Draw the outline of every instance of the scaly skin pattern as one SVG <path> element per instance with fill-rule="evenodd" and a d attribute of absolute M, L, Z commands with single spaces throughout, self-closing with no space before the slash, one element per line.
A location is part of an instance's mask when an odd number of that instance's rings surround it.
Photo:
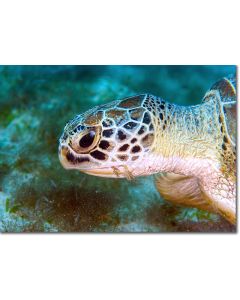
<path fill-rule="evenodd" d="M 106 177 L 131 179 L 135 177 L 165 172 L 188 176 L 194 180 L 199 188 L 200 201 L 204 201 L 208 204 L 203 207 L 211 207 L 210 211 L 216 211 L 232 223 L 236 222 L 236 169 L 235 165 L 236 157 L 235 147 L 229 134 L 225 118 L 225 113 L 222 103 L 222 95 L 218 89 L 213 89 L 206 94 L 203 103 L 199 105 L 185 107 L 166 102 L 160 98 L 149 94 L 144 94 L 112 102 L 92 109 L 83 114 L 78 115 L 65 126 L 63 134 L 60 139 L 59 150 L 59 157 L 63 166 L 68 169 L 77 169 L 88 174 Z"/>

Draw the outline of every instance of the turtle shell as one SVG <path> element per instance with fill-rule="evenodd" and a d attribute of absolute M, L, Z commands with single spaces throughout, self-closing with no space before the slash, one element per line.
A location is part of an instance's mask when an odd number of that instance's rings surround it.
<path fill-rule="evenodd" d="M 220 103 L 222 114 L 229 139 L 230 139 L 233 145 L 236 145 L 237 125 L 237 106 L 236 85 L 236 77 L 232 75 L 218 81 L 211 87 L 210 92 L 218 91 L 220 96 Z M 207 100 L 206 98 L 205 101 Z"/>

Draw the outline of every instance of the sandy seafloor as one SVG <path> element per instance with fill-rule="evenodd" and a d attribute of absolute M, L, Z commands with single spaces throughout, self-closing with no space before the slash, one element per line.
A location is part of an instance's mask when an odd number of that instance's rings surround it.
<path fill-rule="evenodd" d="M 68 171 L 62 168 L 58 159 L 58 140 L 67 121 L 76 115 L 96 105 L 136 94 L 148 92 L 161 97 L 168 101 L 184 105 L 198 104 L 209 87 L 218 79 L 236 71 L 234 66 L 42 66 L 0 66 L 0 232 L 7 232 L 234 232 L 236 228 L 217 215 L 195 209 L 174 206 L 160 197 L 154 185 L 154 175 L 133 180 L 100 178 L 82 174 L 78 171 Z"/>

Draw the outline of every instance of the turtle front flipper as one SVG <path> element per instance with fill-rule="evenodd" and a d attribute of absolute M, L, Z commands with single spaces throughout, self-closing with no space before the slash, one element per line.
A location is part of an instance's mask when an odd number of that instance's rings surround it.
<path fill-rule="evenodd" d="M 199 185 L 202 192 L 202 197 L 207 201 L 211 203 L 216 211 L 231 223 L 236 225 L 236 181 L 230 178 L 219 172 L 215 172 L 213 171 L 211 175 L 200 182 Z"/>
<path fill-rule="evenodd" d="M 193 207 L 200 209 L 205 210 L 212 212 L 217 212 L 213 207 L 210 202 L 203 198 L 201 189 L 200 189 L 197 178 L 192 176 L 187 176 L 171 173 L 165 173 L 157 176 L 156 182 L 156 186 L 161 196 L 166 200 L 178 205 Z"/>

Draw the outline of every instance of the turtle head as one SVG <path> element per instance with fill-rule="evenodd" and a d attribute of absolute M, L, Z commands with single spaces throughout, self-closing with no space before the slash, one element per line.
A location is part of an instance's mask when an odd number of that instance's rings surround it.
<path fill-rule="evenodd" d="M 145 161 L 146 155 L 150 150 L 154 137 L 154 128 L 149 111 L 143 105 L 146 95 L 140 95 L 127 98 L 96 107 L 83 114 L 77 116 L 72 120 L 68 122 L 60 139 L 59 146 L 59 158 L 63 166 L 67 169 L 76 169 L 89 174 L 105 177 L 127 177 L 137 169 L 141 163 Z"/>

